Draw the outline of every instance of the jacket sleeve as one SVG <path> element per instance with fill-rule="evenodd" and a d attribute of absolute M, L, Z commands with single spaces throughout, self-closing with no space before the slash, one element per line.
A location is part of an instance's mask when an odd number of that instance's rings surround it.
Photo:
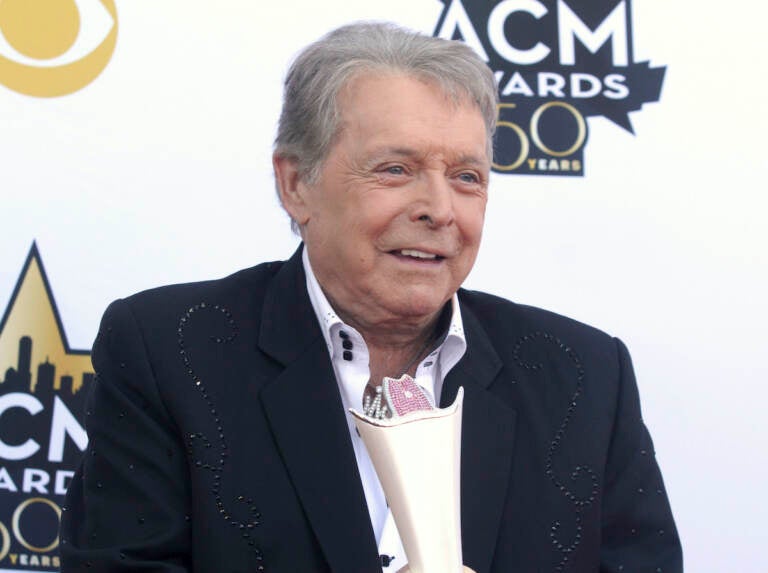
<path fill-rule="evenodd" d="M 89 572 L 149 571 L 175 573 L 189 570 L 190 530 L 188 472 L 183 446 L 161 398 L 144 343 L 140 328 L 126 301 L 115 301 L 105 312 L 92 354 L 96 376 L 87 400 L 85 421 L 90 443 L 70 485 L 62 515 L 60 545 L 62 573 Z"/>
<path fill-rule="evenodd" d="M 606 471 L 602 521 L 601 573 L 617 573 L 635 571 L 656 571 L 666 573 L 679 573 L 683 571 L 681 546 L 658 465 L 655 458 L 652 440 L 642 420 L 638 392 L 630 356 L 624 344 L 616 338 L 619 364 L 619 389 L 615 420 Z"/>

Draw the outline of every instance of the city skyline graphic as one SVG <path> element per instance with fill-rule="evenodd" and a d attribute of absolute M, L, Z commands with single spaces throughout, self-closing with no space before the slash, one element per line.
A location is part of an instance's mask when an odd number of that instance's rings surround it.
<path fill-rule="evenodd" d="M 90 350 L 70 349 L 37 245 L 33 242 L 0 324 L 0 395 L 12 392 L 45 393 L 53 392 L 65 398 L 79 394 L 90 383 L 94 375 L 90 360 Z"/>

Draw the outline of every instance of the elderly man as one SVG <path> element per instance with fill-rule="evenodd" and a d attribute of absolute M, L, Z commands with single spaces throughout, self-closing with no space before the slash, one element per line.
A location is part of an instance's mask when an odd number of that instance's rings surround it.
<path fill-rule="evenodd" d="M 599 331 L 557 315 L 460 288 L 474 262 L 480 243 L 487 196 L 497 92 L 492 73 L 466 45 L 410 33 L 392 26 L 360 24 L 338 29 L 306 49 L 289 71 L 274 158 L 278 195 L 304 243 L 289 261 L 263 264 L 220 280 L 155 289 L 112 304 L 105 314 L 92 354 L 97 375 L 85 417 L 91 443 L 69 491 L 61 530 L 62 571 L 231 571 L 367 573 L 398 570 L 408 562 L 374 468 L 346 410 L 361 405 L 385 377 L 412 376 L 435 405 L 448 405 L 464 387 L 461 482 L 462 540 L 465 565 L 480 573 L 682 571 L 680 546 L 648 434 L 642 422 L 631 362 L 623 344 Z"/>

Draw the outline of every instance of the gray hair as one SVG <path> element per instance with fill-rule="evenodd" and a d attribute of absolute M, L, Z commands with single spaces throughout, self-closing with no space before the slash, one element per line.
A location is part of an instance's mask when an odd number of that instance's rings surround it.
<path fill-rule="evenodd" d="M 389 23 L 355 23 L 338 28 L 307 47 L 299 54 L 289 69 L 285 82 L 283 106 L 275 142 L 275 154 L 297 161 L 299 176 L 314 182 L 339 130 L 338 96 L 344 86 L 354 77 L 365 72 L 388 71 L 405 74 L 434 83 L 455 103 L 468 100 L 476 104 L 483 117 L 488 137 L 488 158 L 492 159 L 492 141 L 497 115 L 498 90 L 492 71 L 472 49 L 464 43 L 437 38 L 410 31 Z"/>

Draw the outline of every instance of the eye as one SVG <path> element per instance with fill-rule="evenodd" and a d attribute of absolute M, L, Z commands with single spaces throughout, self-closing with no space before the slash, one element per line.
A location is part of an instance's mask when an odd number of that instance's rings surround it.
<path fill-rule="evenodd" d="M 480 179 L 478 175 L 472 172 L 463 172 L 458 175 L 458 177 L 461 181 L 465 183 L 479 183 Z"/>
<path fill-rule="evenodd" d="M 56 9 L 56 13 L 40 19 L 38 2 L 30 2 L 26 0 L 0 0 L 0 59 L 4 58 L 30 67 L 45 68 L 60 67 L 83 59 L 101 45 L 117 23 L 101 0 L 73 0 L 73 7 L 67 3 L 51 4 L 48 9 Z M 54 31 L 49 29 L 49 22 L 53 16 L 57 24 Z"/>
<path fill-rule="evenodd" d="M 399 165 L 393 165 L 385 167 L 385 172 L 392 175 L 401 175 L 405 174 L 405 169 L 403 166 Z"/>

